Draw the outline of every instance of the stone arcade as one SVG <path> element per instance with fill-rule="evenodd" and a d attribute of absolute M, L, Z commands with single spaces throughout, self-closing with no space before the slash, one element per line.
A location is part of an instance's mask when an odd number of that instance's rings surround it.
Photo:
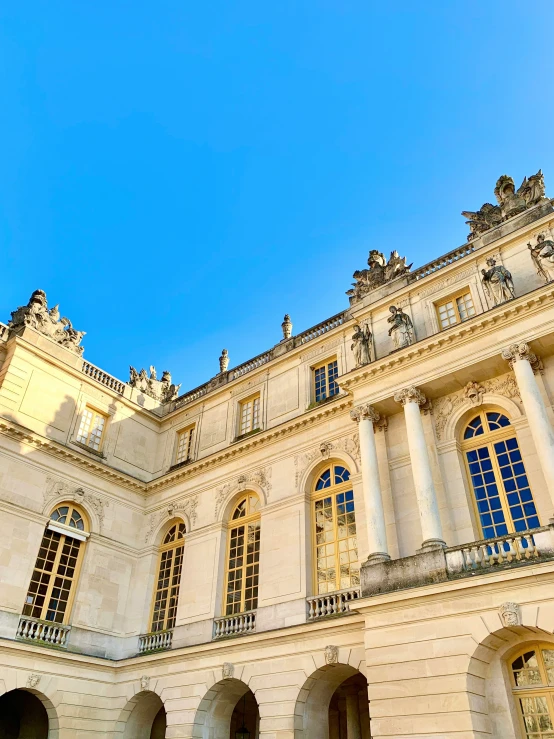
<path fill-rule="evenodd" d="M 415 270 L 404 256 L 370 250 L 367 269 L 355 271 L 347 310 L 297 335 L 287 314 L 267 351 L 233 368 L 231 347 L 214 360 L 214 377 L 182 395 L 169 374 L 133 370 L 128 384 L 83 359 L 82 337 L 38 289 L 0 330 L 0 737 L 45 739 L 413 739 L 544 739 L 554 736 L 554 211 L 540 171 L 515 188 L 513 178 L 503 175 L 495 186 L 496 203 L 465 214 L 471 229 L 468 243 Z"/>

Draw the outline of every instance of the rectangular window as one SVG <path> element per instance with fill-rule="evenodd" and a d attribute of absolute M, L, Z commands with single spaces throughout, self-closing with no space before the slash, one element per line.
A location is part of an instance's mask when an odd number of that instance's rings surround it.
<path fill-rule="evenodd" d="M 437 312 L 441 328 L 444 329 L 468 319 L 475 315 L 475 309 L 470 292 L 466 290 L 462 293 L 447 298 L 435 305 Z"/>
<path fill-rule="evenodd" d="M 240 403 L 239 434 L 241 436 L 255 430 L 260 429 L 260 396 L 258 395 Z"/>
<path fill-rule="evenodd" d="M 192 458 L 192 448 L 195 425 L 193 425 L 179 432 L 177 436 L 177 446 L 175 464 L 179 464 L 187 461 Z"/>
<path fill-rule="evenodd" d="M 95 451 L 99 451 L 107 419 L 106 416 L 87 406 L 82 415 L 77 437 L 77 441 Z"/>
<path fill-rule="evenodd" d="M 338 363 L 336 357 L 319 366 L 314 368 L 313 372 L 314 388 L 314 399 L 316 403 L 336 395 L 339 391 L 339 387 L 336 381 L 338 374 Z"/>

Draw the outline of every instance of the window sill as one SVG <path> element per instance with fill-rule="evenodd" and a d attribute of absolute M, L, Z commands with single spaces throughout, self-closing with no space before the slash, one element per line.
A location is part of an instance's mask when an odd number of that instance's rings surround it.
<path fill-rule="evenodd" d="M 86 451 L 101 459 L 107 459 L 101 450 L 97 451 L 86 445 L 76 440 L 72 440 L 72 444 L 80 448 L 81 449 Z"/>
<path fill-rule="evenodd" d="M 307 408 L 308 411 L 318 407 L 338 398 L 340 394 L 341 393 L 337 393 L 326 398 L 325 398 L 318 401 L 313 401 Z"/>
<path fill-rule="evenodd" d="M 236 442 L 241 441 L 251 436 L 261 432 L 262 430 L 261 428 L 257 428 L 245 433 L 238 436 L 237 436 L 235 440 Z"/>
<path fill-rule="evenodd" d="M 192 458 L 188 458 L 188 459 L 170 466 L 168 471 L 174 471 L 192 463 L 195 460 Z"/>

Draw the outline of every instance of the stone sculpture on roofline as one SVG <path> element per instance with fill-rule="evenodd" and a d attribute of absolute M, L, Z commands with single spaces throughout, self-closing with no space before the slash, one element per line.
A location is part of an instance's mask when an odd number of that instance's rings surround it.
<path fill-rule="evenodd" d="M 171 375 L 169 371 L 164 371 L 161 380 L 157 380 L 157 374 L 154 366 L 150 366 L 150 376 L 148 376 L 145 369 L 141 369 L 139 373 L 132 365 L 130 368 L 130 378 L 128 384 L 156 400 L 165 403 L 175 399 L 181 386 L 172 384 L 171 379 Z"/>
<path fill-rule="evenodd" d="M 357 282 L 352 283 L 353 287 L 346 292 L 352 303 L 361 300 L 371 291 L 409 272 L 412 265 L 406 265 L 406 257 L 400 257 L 397 251 L 393 250 L 390 255 L 388 262 L 383 253 L 373 249 L 369 252 L 368 261 L 368 269 L 358 270 L 354 272 L 353 277 Z"/>

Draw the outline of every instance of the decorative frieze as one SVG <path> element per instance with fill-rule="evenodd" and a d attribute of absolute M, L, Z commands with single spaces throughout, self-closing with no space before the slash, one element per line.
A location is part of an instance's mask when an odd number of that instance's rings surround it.
<path fill-rule="evenodd" d="M 198 496 L 196 495 L 188 499 L 170 503 L 163 509 L 145 515 L 149 515 L 145 539 L 145 543 L 148 544 L 152 537 L 154 532 L 164 520 L 170 520 L 181 513 L 186 515 L 190 522 L 191 528 L 195 525 L 197 517 Z"/>
<path fill-rule="evenodd" d="M 351 436 L 332 441 L 326 441 L 315 447 L 294 457 L 294 464 L 296 468 L 295 479 L 295 486 L 297 490 L 306 469 L 317 459 L 329 459 L 332 455 L 333 451 L 344 451 L 356 460 L 359 465 L 360 461 L 360 456 L 359 435 L 356 433 Z"/>
<path fill-rule="evenodd" d="M 452 275 L 447 278 L 435 283 L 427 288 L 422 290 L 417 294 L 421 299 L 429 296 L 455 284 L 467 277 L 473 276 L 476 271 L 475 265 L 471 267 L 461 270 Z"/>
<path fill-rule="evenodd" d="M 215 519 L 218 519 L 221 507 L 233 490 L 240 492 L 246 490 L 249 484 L 253 484 L 262 489 L 267 502 L 268 497 L 272 486 L 270 480 L 272 471 L 270 467 L 255 470 L 241 475 L 225 483 L 216 493 L 215 512 Z"/>
<path fill-rule="evenodd" d="M 308 352 L 302 354 L 301 359 L 303 361 L 308 361 L 326 353 L 335 348 L 343 341 L 341 335 L 327 341 L 323 344 L 316 348 Z"/>
<path fill-rule="evenodd" d="M 43 493 L 43 497 L 45 506 L 51 501 L 56 498 L 61 498 L 83 504 L 91 508 L 97 516 L 99 524 L 99 531 L 102 532 L 105 514 L 105 510 L 109 505 L 109 500 L 93 493 L 80 486 L 75 485 L 59 478 L 48 477 L 46 481 L 46 487 Z"/>

